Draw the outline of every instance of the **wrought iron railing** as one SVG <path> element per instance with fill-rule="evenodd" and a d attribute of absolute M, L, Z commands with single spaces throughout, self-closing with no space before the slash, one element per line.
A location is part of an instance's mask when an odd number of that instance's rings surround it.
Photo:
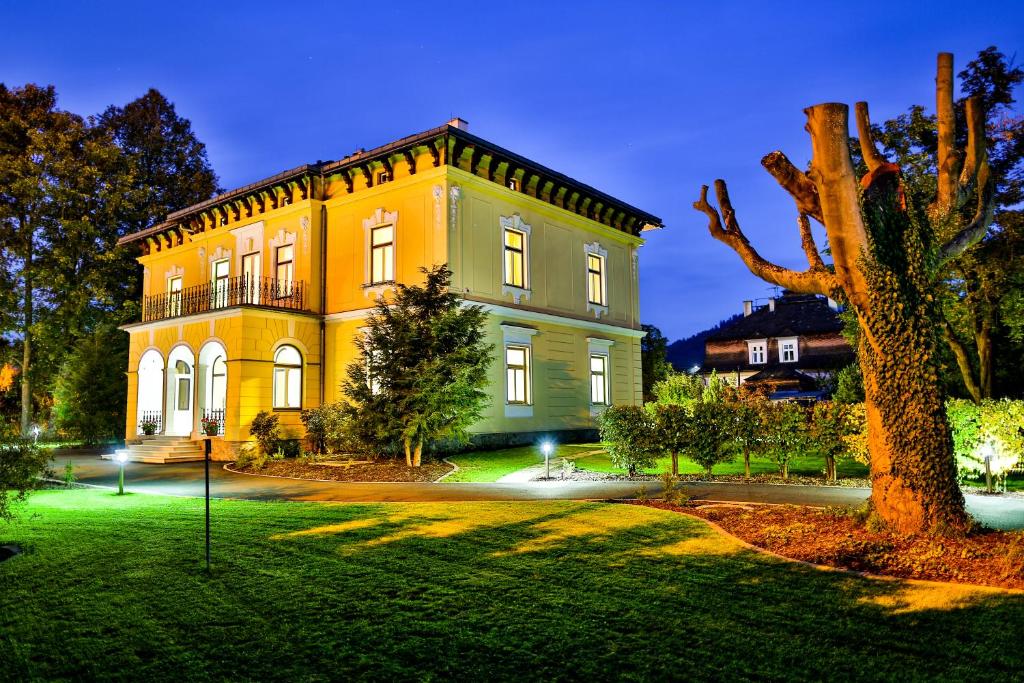
<path fill-rule="evenodd" d="M 191 287 L 178 291 L 146 296 L 144 300 L 142 320 L 146 322 L 184 316 L 244 305 L 256 305 L 289 310 L 305 310 L 305 283 L 301 281 L 258 277 L 236 276 L 231 278 Z"/>
<path fill-rule="evenodd" d="M 205 409 L 203 412 L 203 419 L 208 422 L 216 420 L 218 427 L 217 436 L 224 436 L 225 418 L 225 409 Z"/>
<path fill-rule="evenodd" d="M 156 426 L 153 434 L 160 434 L 162 430 L 162 415 L 160 411 L 141 411 L 138 427 L 138 434 L 143 434 L 144 432 L 142 425 L 144 423 L 154 423 Z"/>

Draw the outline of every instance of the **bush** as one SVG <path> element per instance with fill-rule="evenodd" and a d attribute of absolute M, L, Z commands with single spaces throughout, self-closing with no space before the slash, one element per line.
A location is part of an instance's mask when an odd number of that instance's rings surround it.
<path fill-rule="evenodd" d="M 951 426 L 957 467 L 961 477 L 985 474 L 987 459 L 988 473 L 1005 483 L 1005 475 L 1020 463 L 1024 449 L 1024 401 L 1003 399 L 999 400 L 987 399 L 978 404 L 965 400 L 951 400 L 946 403 L 947 415 Z"/>
<path fill-rule="evenodd" d="M 662 450 L 658 442 L 653 421 L 647 412 L 640 406 L 621 406 L 612 406 L 605 410 L 600 419 L 600 428 L 601 440 L 606 446 L 613 465 L 627 470 L 629 476 L 636 476 L 638 469 L 644 469 L 653 467 Z"/>
<path fill-rule="evenodd" d="M 31 439 L 23 438 L 4 433 L 0 435 L 0 520 L 10 521 L 14 516 L 10 505 L 24 500 L 28 492 L 34 489 L 40 482 L 39 477 L 46 472 L 49 457 L 46 451 L 37 447 Z"/>
<path fill-rule="evenodd" d="M 276 452 L 280 438 L 279 417 L 266 411 L 260 411 L 253 419 L 250 428 L 250 433 L 256 440 L 263 455 L 268 456 Z"/>
<path fill-rule="evenodd" d="M 707 476 L 711 478 L 713 465 L 733 460 L 734 454 L 731 448 L 734 436 L 733 415 L 729 406 L 718 402 L 696 403 L 692 408 L 686 432 L 687 436 L 685 454 L 693 461 L 704 468 Z"/>
<path fill-rule="evenodd" d="M 682 490 L 677 479 L 677 475 L 667 471 L 661 474 L 661 479 L 663 487 L 662 498 L 664 502 L 673 505 L 680 505 L 689 500 L 689 497 Z"/>
<path fill-rule="evenodd" d="M 690 419 L 690 411 L 682 405 L 674 404 L 652 404 L 654 408 L 654 422 L 656 430 L 656 438 L 661 449 L 670 453 L 672 462 L 671 475 L 678 476 L 679 472 L 678 463 L 678 454 L 687 447 L 690 438 L 688 431 Z"/>
<path fill-rule="evenodd" d="M 762 418 L 763 429 L 762 434 L 763 452 L 776 463 L 783 478 L 788 480 L 788 465 L 793 456 L 805 450 L 808 444 L 808 425 L 806 409 L 794 402 L 770 402 L 763 405 Z"/>
<path fill-rule="evenodd" d="M 362 433 L 356 424 L 356 412 L 348 403 L 328 403 L 319 407 L 303 411 L 301 419 L 306 428 L 306 437 L 308 449 L 315 454 L 338 454 L 369 453 L 373 452 L 362 440 Z"/>
<path fill-rule="evenodd" d="M 836 481 L 836 459 L 844 457 L 856 457 L 856 453 L 853 449 L 858 448 L 859 441 L 849 438 L 861 436 L 865 429 L 862 404 L 844 404 L 833 401 L 821 401 L 814 404 L 810 414 L 808 449 L 825 457 L 826 465 L 825 475 L 828 481 Z"/>

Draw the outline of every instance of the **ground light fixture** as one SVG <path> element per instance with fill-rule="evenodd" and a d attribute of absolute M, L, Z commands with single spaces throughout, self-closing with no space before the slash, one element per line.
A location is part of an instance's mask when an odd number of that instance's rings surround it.
<path fill-rule="evenodd" d="M 116 454 L 115 458 L 119 465 L 118 491 L 118 495 L 124 495 L 124 482 L 125 464 L 127 461 L 127 454 L 122 452 Z"/>
<path fill-rule="evenodd" d="M 546 473 L 545 478 L 550 480 L 550 455 L 552 454 L 554 446 L 551 441 L 543 441 L 540 445 L 541 452 L 544 456 Z"/>
<path fill-rule="evenodd" d="M 37 424 L 32 427 L 32 432 L 35 444 L 38 444 L 38 438 L 41 430 Z"/>

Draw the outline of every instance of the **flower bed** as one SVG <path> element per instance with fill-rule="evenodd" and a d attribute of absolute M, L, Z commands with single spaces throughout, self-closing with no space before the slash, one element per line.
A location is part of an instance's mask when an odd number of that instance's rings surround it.
<path fill-rule="evenodd" d="M 1024 589 L 1024 532 L 979 530 L 961 538 L 953 538 L 921 535 L 905 537 L 882 530 L 870 530 L 861 515 L 846 510 L 813 508 L 796 506 L 758 506 L 746 504 L 690 504 L 681 507 L 658 501 L 649 501 L 641 504 L 692 514 L 711 521 L 750 544 L 793 559 L 824 565 L 897 577 Z"/>
<path fill-rule="evenodd" d="M 442 462 L 428 462 L 417 468 L 407 467 L 404 462 L 386 460 L 367 463 L 359 463 L 343 466 L 337 464 L 305 463 L 294 459 L 272 460 L 267 460 L 263 467 L 258 469 L 250 465 L 239 469 L 234 462 L 228 466 L 228 470 L 242 473 L 315 480 L 358 482 L 432 482 L 453 470 L 452 465 Z"/>

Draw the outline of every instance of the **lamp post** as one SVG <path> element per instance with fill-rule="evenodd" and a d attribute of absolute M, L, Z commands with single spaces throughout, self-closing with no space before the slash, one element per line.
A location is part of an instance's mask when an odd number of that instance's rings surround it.
<path fill-rule="evenodd" d="M 118 495 L 124 495 L 124 482 L 125 464 L 127 460 L 127 455 L 122 452 L 116 454 L 116 459 L 119 464 L 118 491 Z"/>
<path fill-rule="evenodd" d="M 541 445 L 541 450 L 545 459 L 546 474 L 545 479 L 550 479 L 550 456 L 553 450 L 553 444 L 549 441 L 544 441 Z"/>

